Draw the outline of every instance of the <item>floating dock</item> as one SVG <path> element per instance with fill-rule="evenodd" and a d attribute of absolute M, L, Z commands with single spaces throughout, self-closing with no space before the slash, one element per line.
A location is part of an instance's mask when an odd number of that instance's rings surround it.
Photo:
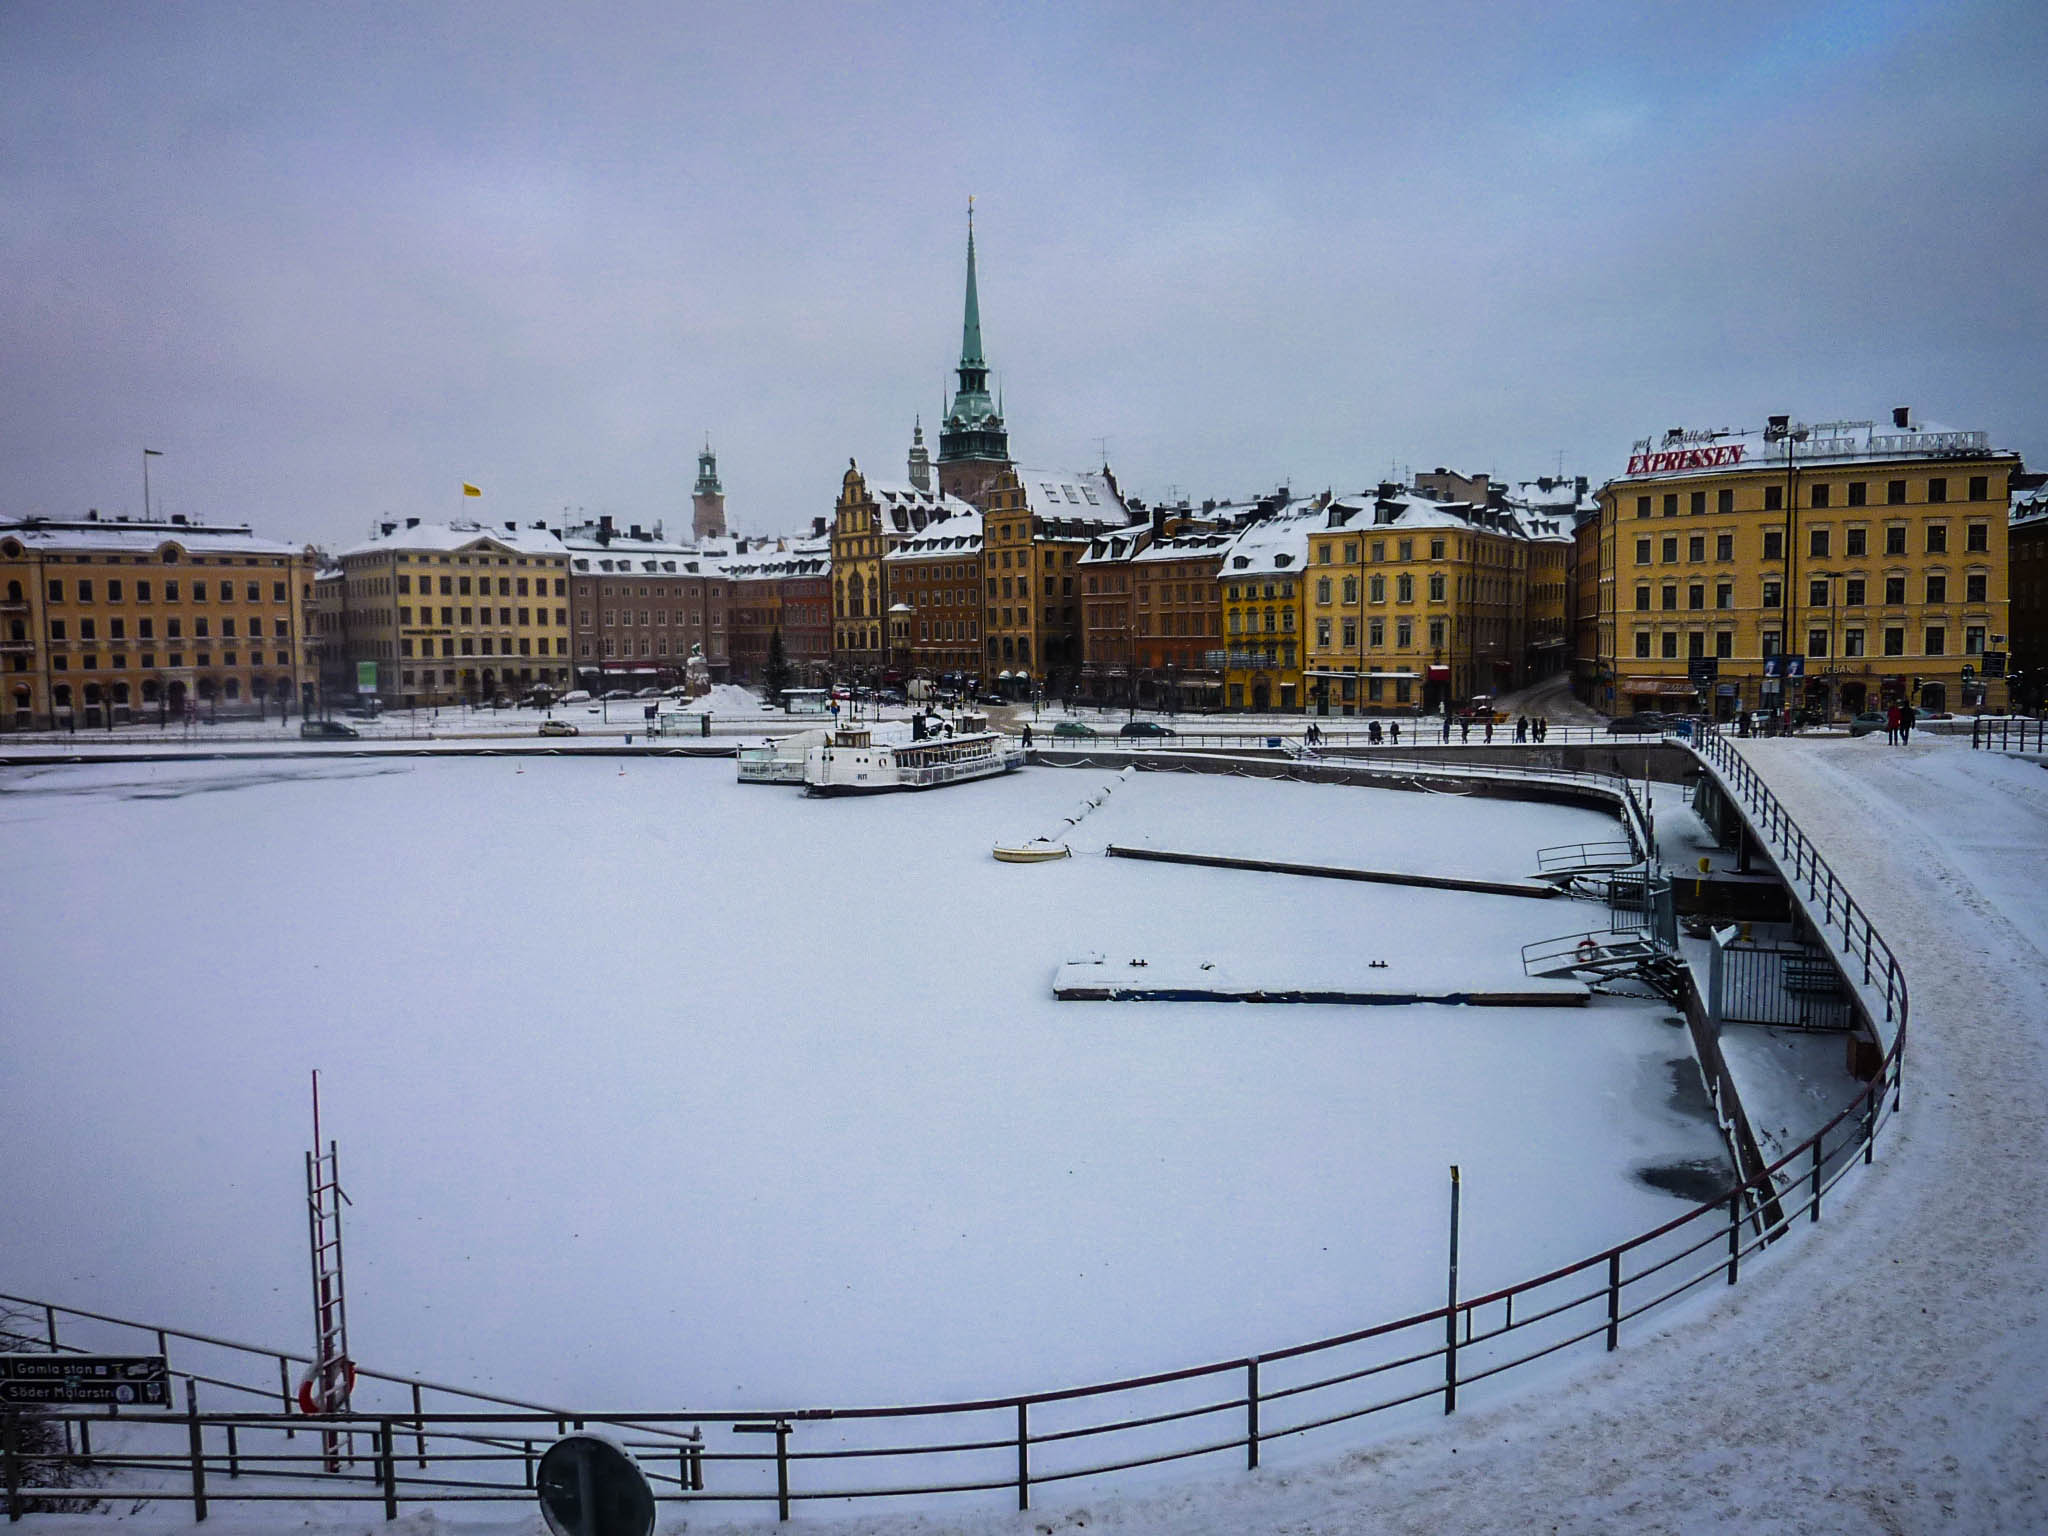
<path fill-rule="evenodd" d="M 1502 881 L 1319 865 L 1112 845 L 1104 851 L 1112 857 L 1221 868 L 1542 899 L 1551 899 L 1561 894 L 1554 885 L 1522 881 Z"/>
<path fill-rule="evenodd" d="M 1059 1001 L 1174 1002 L 1234 1002 L 1280 1004 L 1408 1005 L 1425 1003 L 1496 1007 L 1583 1007 L 1592 995 L 1589 987 L 1573 979 L 1535 979 L 1504 970 L 1497 975 L 1446 975 L 1441 968 L 1394 960 L 1379 968 L 1358 960 L 1345 965 L 1342 973 L 1285 978 L 1194 959 L 1158 957 L 1116 959 L 1095 957 L 1063 963 L 1054 974 L 1053 993 Z"/>

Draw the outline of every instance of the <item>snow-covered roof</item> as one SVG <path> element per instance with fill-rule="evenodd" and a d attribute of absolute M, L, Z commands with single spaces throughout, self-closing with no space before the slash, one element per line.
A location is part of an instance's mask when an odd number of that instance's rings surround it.
<path fill-rule="evenodd" d="M 1094 523 L 1118 528 L 1130 522 L 1130 515 L 1110 476 L 1102 472 L 1090 473 L 1018 468 L 1014 470 L 1033 515 L 1043 518 Z"/>
<path fill-rule="evenodd" d="M 908 482 L 882 481 L 862 476 L 862 482 L 870 499 L 875 503 L 885 530 L 900 534 L 916 533 L 934 520 L 976 513 L 972 504 L 934 489 L 924 489 Z"/>
<path fill-rule="evenodd" d="M 830 540 L 807 539 L 800 541 L 781 541 L 782 547 L 767 545 L 727 557 L 710 567 L 735 581 L 773 580 L 825 576 L 830 574 Z"/>
<path fill-rule="evenodd" d="M 402 522 L 383 522 L 373 537 L 338 551 L 338 559 L 397 551 L 445 553 L 488 547 L 512 553 L 537 556 L 563 556 L 568 550 L 557 535 L 543 527 L 483 523 L 469 519 L 438 523 L 409 519 Z"/>
<path fill-rule="evenodd" d="M 1082 565 L 1102 565 L 1130 561 L 1150 537 L 1149 525 L 1139 524 L 1130 527 L 1105 532 L 1092 540 L 1077 562 Z"/>
<path fill-rule="evenodd" d="M 1138 562 L 1159 562 L 1218 557 L 1224 554 L 1237 536 L 1234 532 L 1208 530 L 1200 532 L 1188 532 L 1149 542 L 1134 558 Z"/>
<path fill-rule="evenodd" d="M 889 562 L 951 555 L 960 556 L 977 553 L 982 547 L 984 529 L 982 513 L 968 505 L 965 511 L 953 512 L 941 519 L 928 522 L 922 530 L 907 537 L 885 557 Z"/>
<path fill-rule="evenodd" d="M 2048 517 L 2048 481 L 2040 486 L 2014 492 L 2011 496 L 2009 506 L 2009 522 L 2016 525 L 2024 523 L 2029 525 Z"/>
<path fill-rule="evenodd" d="M 255 536 L 249 525 L 213 524 L 119 518 L 54 519 L 37 516 L 0 517 L 0 534 L 18 539 L 25 547 L 50 552 L 153 554 L 169 543 L 193 555 L 292 556 L 302 553 L 304 547 Z"/>
<path fill-rule="evenodd" d="M 1225 551 L 1221 574 L 1225 578 L 1274 574 L 1299 575 L 1307 563 L 1309 533 L 1323 525 L 1322 511 L 1313 500 L 1294 501 L 1251 523 L 1240 532 Z"/>

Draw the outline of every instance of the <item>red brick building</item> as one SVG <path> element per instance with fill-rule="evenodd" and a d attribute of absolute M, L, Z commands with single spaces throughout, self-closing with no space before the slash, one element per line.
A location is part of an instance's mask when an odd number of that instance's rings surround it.
<path fill-rule="evenodd" d="M 572 652 L 576 683 L 594 692 L 680 684 L 692 647 L 700 647 L 714 682 L 730 677 L 730 582 L 717 561 L 686 545 L 664 541 L 659 524 L 651 532 L 635 525 L 620 531 L 606 516 L 595 523 L 565 529 L 560 537 L 570 553 Z"/>

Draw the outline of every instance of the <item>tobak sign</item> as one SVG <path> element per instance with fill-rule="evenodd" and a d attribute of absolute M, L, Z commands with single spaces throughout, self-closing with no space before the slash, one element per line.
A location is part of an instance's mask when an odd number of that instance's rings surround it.
<path fill-rule="evenodd" d="M 34 1353 L 0 1353 L 0 1404 L 111 1404 L 123 1406 L 171 1407 L 170 1376 L 165 1355 L 128 1356 Z"/>
<path fill-rule="evenodd" d="M 1743 462 L 1747 444 L 1733 443 L 1636 453 L 1630 456 L 1627 472 L 1629 476 L 1650 475 L 1683 471 L 1737 466 Z"/>

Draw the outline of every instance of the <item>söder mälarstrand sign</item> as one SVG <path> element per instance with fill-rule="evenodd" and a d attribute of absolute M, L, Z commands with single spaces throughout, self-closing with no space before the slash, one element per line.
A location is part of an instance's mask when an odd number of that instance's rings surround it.
<path fill-rule="evenodd" d="M 170 1373 L 165 1355 L 132 1356 L 36 1353 L 0 1353 L 0 1406 L 23 1404 L 99 1404 L 167 1408 L 171 1406 Z"/>

